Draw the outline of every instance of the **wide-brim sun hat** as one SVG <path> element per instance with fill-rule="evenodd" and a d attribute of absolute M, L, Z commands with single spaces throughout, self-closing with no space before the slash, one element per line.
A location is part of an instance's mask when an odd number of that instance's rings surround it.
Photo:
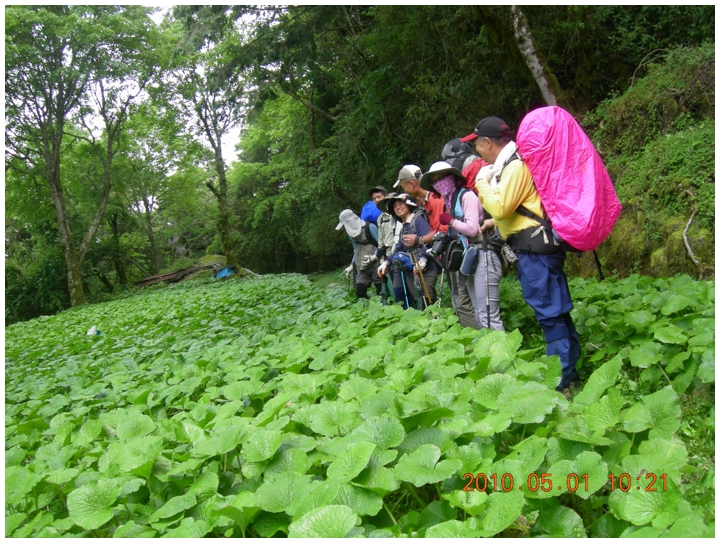
<path fill-rule="evenodd" d="M 420 183 L 421 188 L 429 191 L 433 191 L 432 183 L 444 177 L 449 174 L 452 174 L 460 178 L 465 179 L 462 173 L 459 169 L 453 167 L 446 162 L 441 161 L 439 162 L 435 162 L 430 168 L 422 177 Z"/>
<path fill-rule="evenodd" d="M 409 208 L 418 207 L 417 205 L 408 194 L 402 193 L 390 198 L 386 198 L 381 201 L 389 214 L 391 214 L 396 220 L 401 221 L 401 220 L 396 214 L 394 210 L 394 206 L 396 201 L 401 201 L 406 204 Z"/>
<path fill-rule="evenodd" d="M 376 205 L 381 212 L 388 213 L 388 205 L 392 199 L 396 199 L 399 194 L 396 192 L 389 192 L 383 199 L 379 201 Z"/>
<path fill-rule="evenodd" d="M 363 222 L 351 209 L 344 209 L 339 216 L 339 222 L 335 230 L 339 230 L 345 226 L 346 233 L 351 237 L 355 237 L 361 233 Z"/>

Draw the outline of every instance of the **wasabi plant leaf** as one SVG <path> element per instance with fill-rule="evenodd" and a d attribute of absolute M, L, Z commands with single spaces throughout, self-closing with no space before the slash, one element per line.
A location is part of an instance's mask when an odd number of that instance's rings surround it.
<path fill-rule="evenodd" d="M 681 345 L 686 343 L 688 338 L 678 326 L 672 324 L 655 330 L 654 335 L 655 339 L 659 340 L 660 342 L 668 344 L 679 344 Z"/>
<path fill-rule="evenodd" d="M 582 390 L 573 400 L 573 402 L 585 405 L 589 405 L 599 400 L 605 391 L 616 382 L 622 363 L 622 358 L 618 355 L 608 362 L 604 364 L 592 373 Z"/>
<path fill-rule="evenodd" d="M 375 448 L 374 444 L 367 442 L 361 442 L 348 446 L 346 451 L 338 456 L 327 469 L 327 478 L 343 482 L 349 481 L 355 477 L 366 467 L 371 456 Z"/>
<path fill-rule="evenodd" d="M 87 530 L 95 530 L 113 518 L 113 511 L 112 506 L 120 494 L 122 486 L 116 479 L 102 479 L 93 481 L 71 492 L 67 498 L 67 503 L 69 515 L 76 524 Z"/>
<path fill-rule="evenodd" d="M 438 482 L 447 478 L 454 474 L 462 465 L 461 461 L 453 459 L 438 462 L 442 454 L 440 448 L 432 444 L 427 444 L 421 446 L 414 451 L 403 456 L 398 462 L 394 470 L 395 477 L 400 480 L 408 481 L 412 483 L 416 486 L 421 486 L 425 484 Z"/>
<path fill-rule="evenodd" d="M 145 436 L 155 430 L 156 426 L 152 419 L 146 415 L 136 413 L 123 420 L 119 423 L 116 430 L 118 438 L 122 440 L 130 440 L 134 438 Z"/>
<path fill-rule="evenodd" d="M 560 506 L 542 511 L 537 520 L 534 529 L 541 533 L 546 534 L 545 537 L 563 538 L 583 538 L 587 536 L 582 520 L 576 512 L 566 507 Z"/>
<path fill-rule="evenodd" d="M 471 528 L 468 522 L 463 522 L 456 520 L 451 520 L 432 526 L 427 529 L 425 537 L 430 538 L 475 538 L 480 537 L 482 532 Z"/>
<path fill-rule="evenodd" d="M 525 499 L 520 491 L 513 491 L 511 492 L 493 492 L 489 497 L 487 503 L 487 511 L 481 522 L 481 526 L 484 537 L 495 535 L 510 526 L 519 516 L 525 503 Z"/>
<path fill-rule="evenodd" d="M 384 504 L 382 498 L 370 490 L 358 487 L 348 484 L 343 484 L 339 486 L 338 491 L 332 503 L 346 506 L 359 516 L 376 516 Z"/>
<path fill-rule="evenodd" d="M 289 526 L 289 537 L 320 538 L 341 538 L 346 536 L 355 526 L 359 520 L 358 516 L 348 507 L 344 505 L 328 505 L 309 512 L 299 519 L 292 522 Z"/>
<path fill-rule="evenodd" d="M 149 522 L 156 522 L 161 519 L 171 517 L 180 512 L 188 509 L 196 505 L 197 501 L 195 494 L 190 493 L 177 496 L 172 498 L 165 503 L 154 513 L 149 517 Z"/>
<path fill-rule="evenodd" d="M 281 431 L 255 430 L 248 434 L 245 439 L 242 450 L 242 455 L 248 462 L 260 462 L 272 458 L 282 444 L 284 436 Z"/>

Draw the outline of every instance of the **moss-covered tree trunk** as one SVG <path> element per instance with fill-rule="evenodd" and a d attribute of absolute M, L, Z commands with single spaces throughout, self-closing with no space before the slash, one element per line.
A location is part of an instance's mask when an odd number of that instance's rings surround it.
<path fill-rule="evenodd" d="M 225 164 L 220 146 L 220 138 L 218 137 L 215 147 L 215 164 L 218 177 L 218 184 L 217 188 L 211 181 L 206 184 L 209 189 L 215 196 L 218 202 L 218 212 L 217 229 L 221 238 L 221 242 L 226 259 L 226 263 L 228 267 L 233 267 L 239 275 L 244 275 L 244 273 L 237 263 L 231 237 L 229 222 L 229 217 L 227 199 L 227 181 Z"/>

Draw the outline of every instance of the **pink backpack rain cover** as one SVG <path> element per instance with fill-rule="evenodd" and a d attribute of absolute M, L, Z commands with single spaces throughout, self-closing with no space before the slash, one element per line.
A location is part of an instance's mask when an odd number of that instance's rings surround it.
<path fill-rule="evenodd" d="M 553 227 L 564 240 L 577 249 L 584 251 L 594 250 L 610 233 L 621 211 L 621 206 L 612 182 L 600 157 L 590 140 L 574 118 L 565 110 L 555 105 L 534 110 L 525 116 L 517 131 L 517 143 L 520 156 L 529 168 L 542 203 L 549 217 Z"/>

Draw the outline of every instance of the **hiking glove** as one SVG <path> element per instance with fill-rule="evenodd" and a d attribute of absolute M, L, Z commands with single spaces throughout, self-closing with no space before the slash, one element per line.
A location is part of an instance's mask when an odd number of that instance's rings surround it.
<path fill-rule="evenodd" d="M 423 257 L 424 258 L 420 258 L 418 262 L 418 269 L 424 271 L 426 267 L 427 263 L 427 259 Z"/>
<path fill-rule="evenodd" d="M 479 182 L 485 182 L 489 183 L 492 178 L 496 172 L 495 170 L 495 166 L 493 164 L 482 167 L 479 171 L 476 176 L 475 180 L 476 184 Z"/>
<path fill-rule="evenodd" d="M 383 277 L 387 272 L 387 270 L 389 265 L 388 261 L 383 261 L 383 262 L 379 267 L 377 271 L 377 273 L 379 277 Z"/>
<path fill-rule="evenodd" d="M 449 213 L 442 213 L 439 217 L 439 221 L 441 225 L 449 225 L 453 218 Z"/>
<path fill-rule="evenodd" d="M 343 270 L 347 278 L 349 279 L 352 273 L 353 269 L 353 265 L 352 264 Z"/>
<path fill-rule="evenodd" d="M 373 255 L 367 255 L 363 257 L 360 267 L 361 270 L 364 270 L 376 263 L 377 263 L 378 259 L 377 256 Z"/>

